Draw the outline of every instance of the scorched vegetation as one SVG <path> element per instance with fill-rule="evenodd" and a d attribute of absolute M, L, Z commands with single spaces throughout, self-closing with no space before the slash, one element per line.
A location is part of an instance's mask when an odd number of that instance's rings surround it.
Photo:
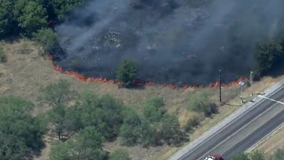
<path fill-rule="evenodd" d="M 218 92 L 215 88 L 202 89 L 185 87 L 181 90 L 164 89 L 166 85 L 173 86 L 196 85 L 214 83 L 218 78 L 218 70 L 223 69 L 224 83 L 246 75 L 253 69 L 256 76 L 269 74 L 282 63 L 284 54 L 283 9 L 282 0 L 255 0 L 248 2 L 244 0 L 155 0 L 47 0 L 2 0 L 0 8 L 0 36 L 2 40 L 0 47 L 0 154 L 0 159 L 6 160 L 15 159 L 31 159 L 47 152 L 42 148 L 48 149 L 47 156 L 52 160 L 92 160 L 145 159 L 160 151 L 153 159 L 165 159 L 169 156 L 168 149 L 181 146 L 208 128 L 198 130 L 201 122 L 210 126 L 216 124 L 211 119 L 221 119 L 230 113 L 229 109 L 238 107 L 240 103 L 232 104 L 226 103 L 240 92 L 237 87 L 223 88 L 223 102 L 227 106 L 222 108 L 216 97 Z M 72 75 L 83 81 L 66 80 L 66 75 L 55 73 L 53 69 Z M 250 87 L 261 89 L 270 85 L 262 84 Z M 54 68 L 48 63 L 47 56 L 53 61 Z M 245 87 L 252 85 L 247 82 Z M 108 83 L 96 83 L 91 81 Z"/>

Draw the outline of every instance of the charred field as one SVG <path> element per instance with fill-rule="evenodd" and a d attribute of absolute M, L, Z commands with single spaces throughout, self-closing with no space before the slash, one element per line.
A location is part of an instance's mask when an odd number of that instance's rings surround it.
<path fill-rule="evenodd" d="M 150 83 L 180 86 L 191 85 L 207 85 L 218 80 L 220 68 L 224 84 L 235 81 L 240 77 L 247 77 L 250 71 L 256 69 L 256 62 L 253 52 L 255 43 L 261 40 L 274 37 L 278 32 L 281 25 L 279 21 L 283 14 L 278 8 L 282 2 L 274 0 L 276 2 L 258 1 L 253 0 L 249 3 L 243 0 L 239 1 L 231 0 L 227 1 L 221 0 L 209 2 L 193 7 L 189 1 L 173 0 L 161 0 L 153 2 L 145 0 L 135 1 L 122 0 L 118 1 L 113 0 L 109 1 L 94 0 L 72 12 L 64 21 L 54 26 L 55 30 L 58 34 L 60 39 L 60 47 L 51 54 L 54 64 L 66 71 L 73 71 L 90 78 L 105 78 L 109 80 L 115 80 L 117 67 L 122 63 L 123 59 L 131 59 L 137 62 L 139 66 L 137 76 L 137 80 Z M 263 7 L 270 8 L 262 11 Z"/>

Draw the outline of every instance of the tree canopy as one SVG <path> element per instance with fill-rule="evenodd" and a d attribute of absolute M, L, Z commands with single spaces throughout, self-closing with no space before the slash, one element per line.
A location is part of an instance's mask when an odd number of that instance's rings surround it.
<path fill-rule="evenodd" d="M 34 105 L 32 102 L 16 96 L 0 96 L 0 159 L 7 160 L 29 159 L 35 151 L 40 150 L 44 145 L 43 140 L 43 136 L 46 130 L 50 131 L 55 134 L 58 139 L 57 144 L 52 147 L 50 155 L 51 160 L 59 160 L 66 159 L 70 160 L 85 159 L 92 159 L 101 160 L 105 159 L 116 160 L 126 160 L 130 159 L 128 153 L 123 150 L 117 150 L 113 152 L 108 156 L 107 152 L 102 148 L 104 142 L 111 142 L 118 139 L 121 144 L 130 146 L 134 145 L 153 146 L 164 144 L 177 145 L 187 140 L 188 137 L 179 123 L 178 118 L 174 115 L 166 112 L 163 98 L 153 98 L 143 103 L 141 112 L 132 107 L 128 106 L 121 101 L 109 95 L 100 95 L 91 90 L 87 90 L 77 93 L 66 80 L 58 80 L 60 81 L 45 85 L 41 90 L 41 94 L 37 96 L 42 104 L 50 106 L 50 110 L 43 115 L 33 116 L 32 112 Z M 53 22 L 59 23 L 65 19 L 66 15 L 82 4 L 87 0 L 1 0 L 0 13 L 0 38 L 3 39 L 14 36 L 18 37 L 23 36 L 28 38 L 32 38 L 41 45 L 46 53 L 52 52 L 60 47 L 58 42 L 60 38 L 54 30 Z M 284 52 L 284 30 L 274 38 L 267 39 L 257 42 L 254 47 L 255 49 L 254 53 L 257 63 L 257 73 L 262 74 L 269 72 L 277 64 L 283 62 Z M 121 65 L 117 68 L 116 75 L 116 80 L 122 82 L 122 86 L 127 88 L 133 86 L 137 76 L 138 64 L 134 61 L 126 58 Z M 191 97 L 187 108 L 193 111 L 202 113 L 206 116 L 210 116 L 218 112 L 217 106 L 210 103 L 206 92 L 198 92 Z M 274 154 L 268 156 L 261 152 L 255 152 L 248 154 L 243 153 L 235 156 L 232 160 L 269 160 L 284 160 L 284 150 L 277 150 Z M 136 1 L 131 1 L 132 6 L 138 7 L 150 5 L 145 1 L 140 0 Z M 7 62 L 7 57 L 3 49 L 0 47 L 0 63 Z M 199 6 L 206 1 L 186 0 L 186 3 Z M 168 12 L 168 5 L 158 5 L 153 8 L 162 7 L 162 12 Z M 197 125 L 199 119 L 194 119 L 189 125 L 189 129 Z M 233 48 L 241 49 L 245 44 L 234 43 Z M 234 31 L 232 37 L 238 33 Z"/>
<path fill-rule="evenodd" d="M 241 153 L 237 154 L 234 156 L 233 156 L 232 160 L 283 160 L 284 158 L 284 149 L 278 149 L 270 155 L 263 152 L 264 151 L 256 150 L 255 151 L 248 153 Z"/>
<path fill-rule="evenodd" d="M 32 117 L 30 113 L 34 106 L 32 102 L 23 99 L 18 97 L 12 96 L 8 96 L 4 97 L 0 97 L 0 134 L 1 132 L 0 141 L 0 159 L 7 160 L 13 160 L 27 158 L 31 156 L 33 152 L 42 148 L 43 146 L 42 135 L 43 137 L 43 131 L 36 118 Z"/>
<path fill-rule="evenodd" d="M 135 85 L 134 81 L 136 77 L 138 64 L 134 61 L 133 60 L 125 59 L 121 65 L 118 68 L 116 72 L 116 80 L 122 83 L 121 86 L 124 87 L 133 87 L 131 86 Z"/>
<path fill-rule="evenodd" d="M 30 37 L 34 33 L 43 28 L 47 28 L 49 21 L 54 21 L 63 19 L 67 13 L 68 13 L 78 5 L 83 4 L 83 0 L 71 0 L 67 1 L 63 0 L 51 0 L 47 1 L 43 0 L 2 0 L 0 10 L 0 37 L 4 38 L 11 35 L 17 35 L 21 34 Z"/>

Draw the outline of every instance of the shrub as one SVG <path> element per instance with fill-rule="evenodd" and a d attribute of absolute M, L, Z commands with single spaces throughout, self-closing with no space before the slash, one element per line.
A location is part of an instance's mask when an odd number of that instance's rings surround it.
<path fill-rule="evenodd" d="M 186 132 L 192 131 L 194 127 L 197 127 L 204 118 L 205 117 L 199 116 L 194 116 L 193 118 L 189 119 L 188 120 L 184 128 Z"/>
<path fill-rule="evenodd" d="M 146 102 L 143 107 L 142 112 L 143 110 L 143 115 L 151 122 L 159 122 L 162 117 L 164 113 L 161 109 L 164 105 L 163 99 L 161 98 L 155 98 L 151 99 L 147 101 Z"/>
<path fill-rule="evenodd" d="M 54 50 L 59 47 L 58 39 L 58 35 L 51 29 L 42 29 L 37 32 L 38 33 L 33 34 L 34 40 L 38 42 L 41 46 L 42 45 L 45 52 L 46 53 L 50 53 Z"/>
<path fill-rule="evenodd" d="M 138 66 L 136 62 L 131 60 L 125 59 L 124 59 L 123 63 L 119 66 L 116 72 L 116 80 L 120 82 L 122 82 L 121 87 L 126 87 L 124 88 L 132 87 L 134 84 L 133 80 L 134 81 L 136 77 L 137 71 Z"/>
<path fill-rule="evenodd" d="M 261 151 L 255 150 L 257 151 L 253 151 L 253 152 L 249 154 L 249 158 L 252 160 L 266 160 L 267 159 L 267 155 L 265 155 L 265 153 Z"/>
<path fill-rule="evenodd" d="M 219 113 L 219 108 L 217 104 L 215 103 L 209 103 L 209 108 L 208 113 L 210 117 L 212 114 L 216 114 Z"/>
<path fill-rule="evenodd" d="M 129 156 L 129 154 L 126 150 L 120 149 L 118 149 L 116 150 L 110 154 L 109 160 L 131 160 Z"/>
<path fill-rule="evenodd" d="M 168 114 L 165 114 L 161 120 L 161 127 L 160 129 L 161 137 L 165 143 L 166 142 L 169 145 L 173 144 L 174 145 L 179 145 L 185 140 L 185 136 L 180 127 L 180 125 L 176 116 Z"/>
<path fill-rule="evenodd" d="M 208 109 L 209 105 L 209 101 L 207 92 L 203 91 L 200 91 L 192 95 L 191 99 L 190 97 L 189 105 L 189 109 L 193 111 L 199 112 L 203 112 L 203 111 Z"/>
<path fill-rule="evenodd" d="M 203 114 L 208 117 L 212 115 L 213 114 L 218 113 L 218 106 L 216 104 L 212 103 L 211 104 L 209 100 L 208 93 L 204 90 L 203 90 L 194 94 L 191 98 L 189 102 L 189 109 L 193 111 L 205 113 Z"/>
<path fill-rule="evenodd" d="M 119 135 L 121 136 L 123 145 L 132 146 L 138 143 L 140 143 L 139 142 L 141 135 L 141 119 L 134 109 L 128 108 L 130 109 L 125 110 L 125 113 L 123 114 L 124 118 L 123 120 L 124 122 L 120 129 Z"/>

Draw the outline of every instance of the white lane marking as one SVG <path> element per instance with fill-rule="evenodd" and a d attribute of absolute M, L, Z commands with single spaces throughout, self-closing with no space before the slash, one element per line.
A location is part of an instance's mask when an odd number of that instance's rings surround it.
<path fill-rule="evenodd" d="M 212 148 L 208 151 L 207 150 L 206 154 L 209 154 L 211 151 L 225 143 L 226 141 L 227 140 L 234 136 L 240 132 L 246 127 L 250 125 L 254 122 L 258 120 L 257 119 L 265 115 L 265 114 L 273 109 L 273 107 L 277 105 L 277 103 L 279 103 L 283 105 L 284 105 L 284 102 L 278 101 L 261 95 L 257 95 L 262 98 L 263 98 L 276 102 L 278 102 L 272 105 L 271 106 L 271 107 L 265 110 L 265 111 L 258 115 L 254 118 L 239 129 L 231 135 L 226 138 L 223 140 L 218 144 Z M 255 129 L 256 130 L 260 128 L 263 124 L 267 122 L 266 120 L 261 126 Z M 224 153 L 228 151 L 230 149 L 226 150 L 225 149 Z M 274 115 L 276 115 L 280 112 L 282 111 L 282 110 L 278 112 Z M 274 117 L 271 117 L 268 121 L 272 118 Z M 238 141 L 236 144 L 239 143 Z M 282 98 L 281 100 L 283 100 Z"/>
<path fill-rule="evenodd" d="M 217 148 L 223 144 L 228 140 L 232 138 L 232 137 L 236 135 L 240 132 L 245 128 L 247 127 L 258 120 L 259 118 L 264 116 L 267 113 L 273 109 L 273 107 L 271 107 L 267 109 L 263 112 L 255 117 L 250 121 L 244 125 L 232 134 L 227 137 L 212 148 L 208 151 L 207 151 L 205 155 L 207 154 L 207 155 L 213 150 Z M 256 130 L 261 127 L 264 124 L 267 122 L 266 120 L 261 126 L 260 124 L 260 127 L 256 128 L 255 130 Z M 228 150 L 223 151 L 223 153 L 227 152 L 230 148 L 228 148 Z M 271 117 L 268 121 L 270 120 L 271 119 L 274 117 Z M 273 106 L 277 105 L 275 104 L 271 105 Z M 274 115 L 276 115 L 280 112 L 278 112 Z M 238 141 L 236 144 L 239 143 Z M 244 138 L 246 138 L 245 136 Z M 239 141 L 241 141 L 240 139 Z"/>
<path fill-rule="evenodd" d="M 280 104 L 284 105 L 284 102 L 278 101 L 267 97 L 262 95 L 258 95 L 258 97 L 266 99 Z"/>
<path fill-rule="evenodd" d="M 282 127 L 284 126 L 284 123 L 283 123 L 269 133 L 262 138 L 262 139 L 255 143 L 255 144 L 245 151 L 247 153 L 251 152 L 252 150 L 258 146 L 264 141 L 268 138 L 271 137 L 269 136 L 276 132 Z M 274 102 L 284 105 L 284 103 L 280 101 L 275 100 L 262 95 L 258 95 L 258 97 L 273 101 Z"/>
<path fill-rule="evenodd" d="M 221 121 L 215 125 L 196 139 L 172 155 L 169 160 L 179 160 L 184 159 L 184 158 L 192 153 L 215 136 L 224 130 L 229 126 L 240 119 L 243 116 L 255 108 L 259 105 L 264 102 L 263 100 L 255 99 L 255 102 L 251 104 L 249 103 L 246 104 L 231 114 L 227 116 Z M 283 83 L 284 85 L 284 83 L 283 79 L 281 81 L 270 87 L 266 89 L 263 93 L 270 97 L 276 95 L 280 90 L 284 88 Z"/>

